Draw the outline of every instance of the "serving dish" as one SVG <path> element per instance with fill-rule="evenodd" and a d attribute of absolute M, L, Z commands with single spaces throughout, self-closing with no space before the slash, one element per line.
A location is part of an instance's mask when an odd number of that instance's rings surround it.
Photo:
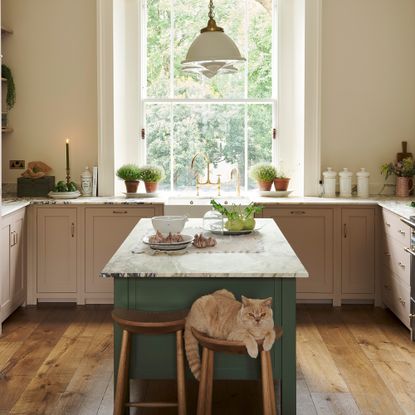
<path fill-rule="evenodd" d="M 54 199 L 75 199 L 79 197 L 80 197 L 81 193 L 77 190 L 78 191 L 68 192 L 56 192 L 50 191 L 48 194 L 48 196 Z"/>
<path fill-rule="evenodd" d="M 143 238 L 143 243 L 150 246 L 150 248 L 157 250 L 166 251 L 175 251 L 184 249 L 190 244 L 193 242 L 193 236 L 189 235 L 181 235 L 183 239 L 184 240 L 179 242 L 163 243 L 158 243 L 150 242 L 150 237 L 153 235 L 148 235 Z"/>
<path fill-rule="evenodd" d="M 181 233 L 185 225 L 188 220 L 187 216 L 157 216 L 152 218 L 152 222 L 153 228 L 163 234 L 170 234 L 168 233 L 176 234 Z"/>

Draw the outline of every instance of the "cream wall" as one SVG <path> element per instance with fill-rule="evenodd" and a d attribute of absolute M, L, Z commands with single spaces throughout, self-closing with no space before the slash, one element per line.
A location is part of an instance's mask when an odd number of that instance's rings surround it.
<path fill-rule="evenodd" d="M 383 163 L 392 160 L 400 149 L 400 141 L 408 140 L 409 149 L 415 154 L 415 0 L 323 0 L 322 89 L 322 171 L 329 165 L 338 171 L 345 166 L 355 171 L 364 166 L 372 173 L 371 181 L 376 185 L 371 189 L 378 192 L 384 179 L 379 173 L 379 166 Z"/>
<path fill-rule="evenodd" d="M 41 160 L 53 167 L 57 180 L 65 178 L 65 138 L 69 137 L 71 141 L 72 177 L 79 183 L 79 176 L 86 165 L 93 166 L 97 161 L 97 107 L 96 34 L 96 0 L 2 0 L 2 23 L 14 30 L 14 34 L 3 40 L 3 62 L 10 66 L 14 75 L 17 94 L 16 107 L 10 112 L 10 125 L 15 129 L 13 134 L 3 136 L 3 182 L 15 182 L 21 171 L 9 170 L 9 159 Z"/>

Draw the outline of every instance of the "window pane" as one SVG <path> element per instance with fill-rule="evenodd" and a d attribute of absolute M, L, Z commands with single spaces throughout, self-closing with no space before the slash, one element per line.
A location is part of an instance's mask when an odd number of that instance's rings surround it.
<path fill-rule="evenodd" d="M 248 0 L 249 29 L 248 82 L 248 98 L 272 98 L 272 0 L 261 2 L 254 0 Z"/>
<path fill-rule="evenodd" d="M 184 190 L 195 190 L 194 172 L 190 168 L 192 158 L 198 152 L 206 153 L 213 165 L 212 170 L 211 181 L 216 183 L 218 174 L 220 173 L 224 191 L 228 186 L 230 172 L 233 165 L 238 164 L 242 177 L 244 170 L 244 105 L 194 104 L 175 104 L 174 109 L 174 175 L 173 180 L 175 189 Z M 200 180 L 205 179 L 206 165 L 200 156 L 195 167 L 200 175 Z"/>
<path fill-rule="evenodd" d="M 165 190 L 170 190 L 170 134 L 171 104 L 145 104 L 145 110 L 146 135 L 147 139 L 147 162 L 164 168 L 167 177 L 160 183 L 160 189 Z"/>
<path fill-rule="evenodd" d="M 171 32 L 170 27 L 170 0 L 147 0 L 147 97 L 165 98 L 169 96 L 170 80 L 170 36 Z"/>
<path fill-rule="evenodd" d="M 248 105 L 248 168 L 257 163 L 262 162 L 272 162 L 272 104 L 255 104 L 253 105 Z M 257 187 L 250 177 L 248 183 L 249 188 L 253 188 Z"/>

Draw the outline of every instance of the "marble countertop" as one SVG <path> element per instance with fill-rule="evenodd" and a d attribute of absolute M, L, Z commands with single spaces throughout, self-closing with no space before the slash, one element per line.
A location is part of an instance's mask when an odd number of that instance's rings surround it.
<path fill-rule="evenodd" d="M 107 197 L 80 197 L 76 199 L 59 200 L 48 198 L 4 198 L 1 208 L 1 217 L 29 205 L 123 205 L 162 204 L 167 206 L 181 204 L 187 207 L 191 201 L 191 205 L 208 205 L 210 201 L 209 198 L 199 198 L 189 195 L 189 197 L 177 197 L 168 193 L 161 193 L 160 196 L 153 198 L 148 198 L 127 199 L 123 196 Z M 278 198 L 268 197 L 261 197 L 254 192 L 249 192 L 247 195 L 237 198 L 230 196 L 228 202 L 231 203 L 241 203 L 248 204 L 252 202 L 264 205 L 322 205 L 326 206 L 345 205 L 378 205 L 406 218 L 415 214 L 415 209 L 409 205 L 415 198 L 398 198 L 390 196 L 375 196 L 365 199 L 356 197 L 348 198 L 298 197 L 282 197 Z M 227 200 L 227 196 L 225 195 L 218 199 L 222 202 Z"/>
<path fill-rule="evenodd" d="M 142 219 L 136 226 L 121 246 L 101 272 L 101 277 L 164 277 L 215 278 L 308 278 L 308 273 L 275 223 L 272 219 L 258 219 L 257 224 L 263 227 L 258 231 L 263 248 L 261 252 L 242 253 L 228 252 L 202 253 L 189 250 L 182 254 L 170 254 L 150 255 L 146 253 L 133 253 L 141 243 L 143 236 L 154 233 L 150 219 Z M 202 219 L 190 219 L 182 233 L 186 235 L 186 229 L 192 228 L 188 232 L 194 231 L 194 228 L 202 226 Z M 234 237 L 232 238 L 244 238 L 245 236 Z M 220 248 L 220 240 L 217 247 Z"/>
<path fill-rule="evenodd" d="M 23 200 L 11 200 L 9 201 L 3 201 L 3 202 L 0 208 L 1 215 L 2 217 L 8 215 L 17 211 L 29 205 L 31 201 Z"/>

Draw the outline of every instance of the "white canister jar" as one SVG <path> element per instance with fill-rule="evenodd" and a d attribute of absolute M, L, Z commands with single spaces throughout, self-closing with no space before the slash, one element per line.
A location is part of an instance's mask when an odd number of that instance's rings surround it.
<path fill-rule="evenodd" d="M 351 197 L 352 195 L 352 179 L 353 173 L 348 170 L 347 168 L 343 168 L 343 171 L 339 172 L 340 190 L 340 197 Z"/>
<path fill-rule="evenodd" d="M 333 171 L 331 167 L 327 167 L 327 171 L 323 172 L 323 193 L 324 197 L 335 197 L 336 195 L 336 182 L 337 172 Z"/>
<path fill-rule="evenodd" d="M 366 198 L 369 197 L 369 181 L 370 173 L 365 170 L 365 168 L 361 168 L 359 172 L 356 173 L 357 179 L 357 193 L 358 197 Z"/>
<path fill-rule="evenodd" d="M 82 196 L 87 197 L 91 197 L 92 195 L 92 184 L 93 180 L 92 178 L 92 174 L 90 171 L 88 166 L 87 166 L 81 175 L 81 192 Z"/>

